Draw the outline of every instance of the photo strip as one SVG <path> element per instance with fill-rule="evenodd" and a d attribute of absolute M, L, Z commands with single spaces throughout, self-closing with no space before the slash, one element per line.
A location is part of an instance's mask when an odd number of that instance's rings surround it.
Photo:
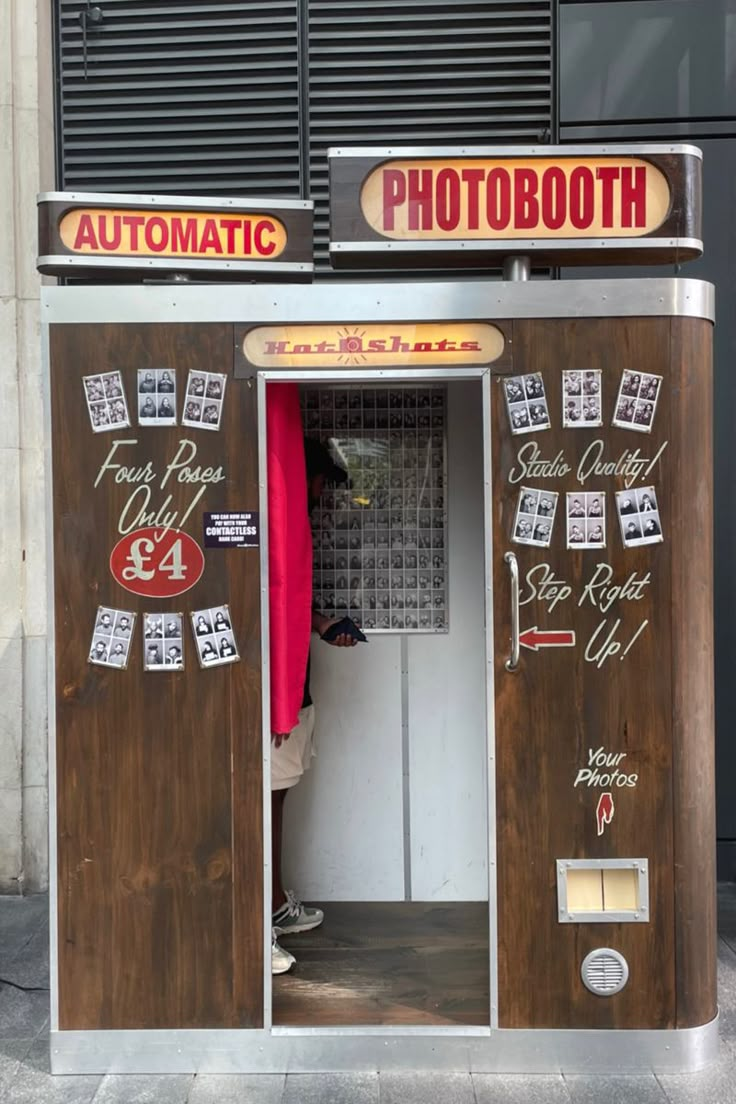
<path fill-rule="evenodd" d="M 137 401 L 139 425 L 176 425 L 176 375 L 173 370 L 163 369 L 147 369 L 137 371 Z"/>
<path fill-rule="evenodd" d="M 640 432 L 651 433 L 663 377 L 656 375 L 625 370 L 622 375 L 612 424 L 618 427 L 631 429 Z"/>
<path fill-rule="evenodd" d="M 653 486 L 633 490 L 616 492 L 616 502 L 624 548 L 631 548 L 649 544 L 659 543 L 663 541 L 662 529 L 656 492 Z"/>
<path fill-rule="evenodd" d="M 120 610 L 99 606 L 97 612 L 88 661 L 93 664 L 123 669 L 127 668 L 136 616 L 134 612 Z"/>
<path fill-rule="evenodd" d="M 563 428 L 582 428 L 603 425 L 601 384 L 602 376 L 601 370 L 563 370 Z"/>
<path fill-rule="evenodd" d="M 143 616 L 144 652 L 144 670 L 149 671 L 182 670 L 184 666 L 183 649 L 183 615 L 179 613 L 155 612 L 145 612 Z"/>
<path fill-rule="evenodd" d="M 516 543 L 546 548 L 550 546 L 558 498 L 558 492 L 538 490 L 522 486 L 520 490 L 513 530 L 512 540 Z"/>
<path fill-rule="evenodd" d="M 514 435 L 547 429 L 551 426 L 543 380 L 541 373 L 533 373 L 525 375 L 510 377 L 504 380 L 504 388 L 511 430 Z"/>
<path fill-rule="evenodd" d="M 223 374 L 190 371 L 187 384 L 182 421 L 183 425 L 219 431 L 227 377 Z"/>
<path fill-rule="evenodd" d="M 121 373 L 116 371 L 82 377 L 91 426 L 94 432 L 99 432 L 118 429 L 131 426 Z"/>
<path fill-rule="evenodd" d="M 348 478 L 328 482 L 311 515 L 313 535 L 313 593 L 317 608 L 328 617 L 348 616 L 366 633 L 446 633 L 449 629 L 449 585 L 447 523 L 446 420 L 447 396 L 445 385 L 396 385 L 390 387 L 365 385 L 310 386 L 302 390 L 301 405 L 307 436 L 328 444 L 332 457 Z"/>
<path fill-rule="evenodd" d="M 599 549 L 606 546 L 606 525 L 605 492 L 566 492 L 566 525 L 568 549 Z"/>
<path fill-rule="evenodd" d="M 240 659 L 232 627 L 229 606 L 225 605 L 193 611 L 190 615 L 199 662 L 202 667 L 212 667 L 236 661 Z"/>

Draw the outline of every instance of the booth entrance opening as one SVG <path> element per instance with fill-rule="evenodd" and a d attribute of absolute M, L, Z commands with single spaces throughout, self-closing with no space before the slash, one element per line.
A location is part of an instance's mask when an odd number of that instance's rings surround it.
<path fill-rule="evenodd" d="M 304 435 L 324 442 L 348 477 L 345 483 L 328 483 L 312 513 L 314 608 L 330 617 L 351 616 L 366 632 L 369 642 L 349 649 L 329 647 L 312 637 L 310 688 L 316 711 L 317 758 L 284 803 L 283 882 L 326 913 L 323 926 L 311 932 L 278 939 L 298 960 L 290 972 L 272 979 L 272 1023 L 282 1027 L 385 1025 L 434 1027 L 489 1027 L 491 1020 L 491 919 L 489 912 L 489 854 L 493 799 L 489 778 L 488 608 L 484 600 L 491 553 L 487 494 L 489 399 L 487 370 L 431 370 L 425 374 L 301 372 L 298 379 Z M 286 378 L 284 373 L 262 374 L 259 395 L 262 400 Z"/>

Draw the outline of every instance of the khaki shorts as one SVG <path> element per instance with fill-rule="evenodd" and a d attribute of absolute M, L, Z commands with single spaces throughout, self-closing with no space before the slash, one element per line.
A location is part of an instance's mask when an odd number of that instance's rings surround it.
<path fill-rule="evenodd" d="M 298 716 L 298 723 L 287 739 L 283 740 L 278 749 L 272 742 L 271 749 L 271 790 L 278 790 L 290 788 L 297 784 L 306 770 L 310 767 L 312 758 L 316 755 L 314 743 L 315 711 L 313 704 L 300 710 Z"/>

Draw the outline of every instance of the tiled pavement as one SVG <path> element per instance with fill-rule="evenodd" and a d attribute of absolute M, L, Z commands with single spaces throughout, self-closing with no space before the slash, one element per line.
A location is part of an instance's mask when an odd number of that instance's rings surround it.
<path fill-rule="evenodd" d="M 45 896 L 21 898 L 0 897 L 0 1104 L 162 1104 L 434 1104 L 667 1104 L 736 1104 L 736 886 L 719 887 L 719 995 L 722 1043 L 719 1062 L 707 1071 L 691 1075 L 627 1077 L 480 1075 L 415 1073 L 233 1076 L 50 1076 L 48 1054 L 48 901 Z"/>

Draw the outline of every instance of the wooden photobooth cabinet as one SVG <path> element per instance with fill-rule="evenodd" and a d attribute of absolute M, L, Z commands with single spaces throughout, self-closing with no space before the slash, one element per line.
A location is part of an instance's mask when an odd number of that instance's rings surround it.
<path fill-rule="evenodd" d="M 686 1069 L 710 1060 L 716 1044 L 713 777 L 711 379 L 712 288 L 695 280 L 427 284 L 290 287 L 112 287 L 44 289 L 48 365 L 53 537 L 53 683 L 51 688 L 52 976 L 52 1063 L 55 1071 L 254 1071 L 411 1068 L 494 1070 Z M 243 333 L 251 325 L 421 323 L 489 323 L 503 334 L 503 351 L 488 365 L 446 370 L 482 382 L 485 453 L 487 582 L 488 704 L 488 868 L 491 998 L 486 1028 L 272 1029 L 270 987 L 264 770 L 268 760 L 266 593 L 263 374 L 235 372 Z M 131 594 L 110 570 L 110 555 L 124 532 L 168 523 L 203 544 L 203 512 L 261 511 L 260 548 L 206 548 L 204 571 L 192 589 L 166 599 Z M 147 368 L 175 372 L 179 412 L 190 372 L 227 375 L 219 430 L 139 424 L 135 403 L 136 373 Z M 143 670 L 143 615 L 152 610 L 184 613 L 184 669 L 164 672 Z M 206 670 L 198 664 L 188 615 L 227 603 L 241 660 Z M 117 670 L 87 661 L 99 606 L 138 613 L 127 668 Z M 120 371 L 128 399 L 130 426 L 93 433 L 82 379 Z M 653 487 L 662 541 L 625 547 L 615 493 Z M 563 371 L 599 372 L 602 424 L 563 426 Z M 612 425 L 623 372 L 659 378 L 655 414 L 646 427 Z M 542 378 L 549 425 L 513 434 L 508 381 L 537 374 Z M 604 498 L 605 544 L 568 547 L 568 495 Z M 600 996 L 582 984 L 581 965 L 600 948 L 621 955 L 629 973 L 619 993 Z M 540 521 L 539 495 L 558 495 L 549 546 L 516 541 L 520 494 L 538 494 L 531 518 Z M 431 371 L 398 365 L 334 369 L 336 380 L 426 379 Z"/>

